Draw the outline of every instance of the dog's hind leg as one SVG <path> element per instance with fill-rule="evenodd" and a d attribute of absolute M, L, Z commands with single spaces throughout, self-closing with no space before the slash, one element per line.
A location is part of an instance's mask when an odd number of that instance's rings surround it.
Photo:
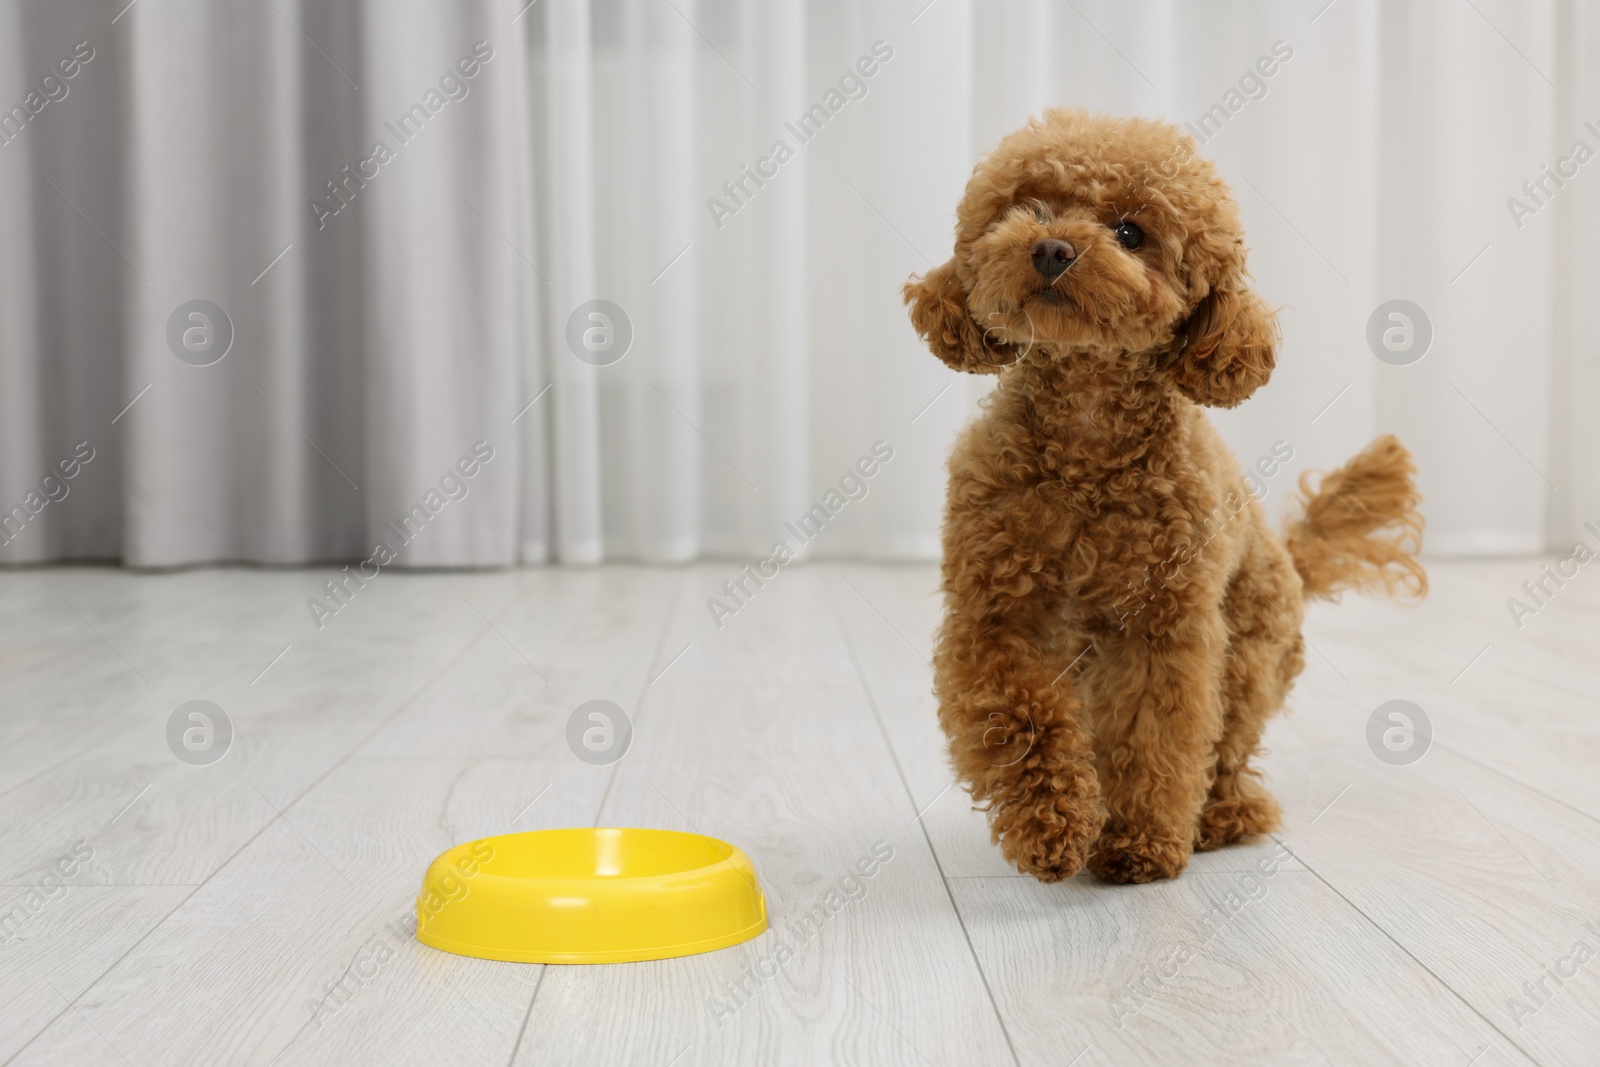
<path fill-rule="evenodd" d="M 948 737 L 955 770 L 978 804 L 988 809 L 992 834 L 1005 856 L 1021 870 L 1047 882 L 1069 879 L 1081 869 L 1104 818 L 1094 767 L 1092 747 L 1083 726 L 1083 707 L 1055 654 L 1050 633 L 1050 597 L 1040 588 L 1011 574 L 997 574 L 979 551 L 948 551 L 945 560 L 946 616 L 933 659 L 941 723 Z"/>
<path fill-rule="evenodd" d="M 1196 830 L 1196 849 L 1210 850 L 1273 830 L 1280 824 L 1280 810 L 1252 764 L 1267 720 L 1281 708 L 1293 681 L 1304 665 L 1300 624 L 1303 613 L 1299 580 L 1285 551 L 1262 529 L 1239 572 L 1233 577 L 1223 608 L 1231 635 L 1223 675 L 1224 727 L 1214 750 L 1213 778 Z"/>

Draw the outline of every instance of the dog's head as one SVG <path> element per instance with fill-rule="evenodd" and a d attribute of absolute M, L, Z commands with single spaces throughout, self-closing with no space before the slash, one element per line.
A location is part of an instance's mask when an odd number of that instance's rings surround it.
<path fill-rule="evenodd" d="M 963 372 L 997 372 L 1011 365 L 1046 367 L 1069 361 L 1152 370 L 1198 403 L 1231 408 L 1267 381 L 1273 367 L 1276 332 L 1273 315 L 1248 285 L 1242 232 L 1232 195 L 1188 137 L 1169 124 L 1142 118 L 1109 118 L 1082 111 L 1052 111 L 1005 139 L 977 167 L 960 204 L 954 256 L 950 261 L 904 286 L 914 325 L 940 359 Z"/>

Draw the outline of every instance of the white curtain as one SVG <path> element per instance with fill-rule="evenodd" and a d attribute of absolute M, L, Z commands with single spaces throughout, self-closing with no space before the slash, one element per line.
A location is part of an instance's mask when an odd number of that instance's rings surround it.
<path fill-rule="evenodd" d="M 20 107 L 0 151 L 0 505 L 8 519 L 0 559 L 110 558 L 150 567 L 235 559 L 278 563 L 369 558 L 383 540 L 403 565 L 512 562 L 516 557 L 521 445 L 511 421 L 522 380 L 529 233 L 526 35 L 509 0 L 443 4 L 258 2 L 220 5 L 197 1 L 0 4 L 0 108 Z M 201 352 L 168 341 L 175 312 Z M 80 449 L 91 458 L 67 481 L 58 468 Z M 57 64 L 82 54 L 71 78 Z"/>
<path fill-rule="evenodd" d="M 929 558 L 936 554 L 944 453 L 991 380 L 957 377 L 925 352 L 907 326 L 898 286 L 949 256 L 954 206 L 978 153 L 1047 105 L 1154 114 L 1194 125 L 1242 204 L 1258 287 L 1282 312 L 1284 343 L 1274 380 L 1244 407 L 1215 417 L 1245 465 L 1287 444 L 1294 459 L 1268 482 L 1268 507 L 1281 507 L 1300 468 L 1335 466 L 1379 431 L 1397 431 L 1419 456 L 1431 552 L 1526 553 L 1565 545 L 1600 514 L 1600 337 L 1589 308 L 1600 280 L 1600 162 L 1573 162 L 1576 141 L 1600 153 L 1600 17 L 1576 0 L 1205 5 L 1096 1 L 474 0 L 468 3 L 141 2 L 0 4 L 0 109 L 23 103 L 20 131 L 0 142 L 0 457 L 1 561 L 112 557 L 136 565 L 364 558 L 385 540 L 402 567 L 766 555 L 776 540 L 820 557 Z M 1375 308 L 1397 298 L 1422 307 L 1434 334 L 1427 356 L 1405 367 L 1379 362 L 1365 338 Z M 194 299 L 214 302 L 232 321 L 232 349 L 208 367 L 175 356 L 167 322 Z M 95 53 L 34 114 L 27 95 L 82 41 Z M 790 527 L 819 502 L 835 514 L 804 546 Z M 59 474 L 81 441 L 95 455 L 67 482 Z M 415 104 L 424 107 L 421 133 L 389 132 Z M 394 157 L 367 165 L 381 139 Z"/>

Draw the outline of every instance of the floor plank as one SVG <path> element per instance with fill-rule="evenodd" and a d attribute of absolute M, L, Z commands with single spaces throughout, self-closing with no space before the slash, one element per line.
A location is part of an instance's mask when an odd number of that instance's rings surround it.
<path fill-rule="evenodd" d="M 1414 609 L 1354 596 L 1310 611 L 1308 672 L 1267 735 L 1266 771 L 1287 812 L 1278 838 L 1198 857 L 1179 881 L 1154 886 L 1042 885 L 1008 868 L 949 771 L 926 662 L 940 610 L 934 567 L 842 564 L 787 567 L 720 620 L 707 607 L 739 564 L 383 575 L 317 628 L 306 606 L 330 572 L 226 568 L 151 575 L 77 566 L 0 572 L 0 771 L 0 987 L 0 1064 L 699 1063 L 1228 1063 L 1589 1064 L 1600 1041 L 1599 688 L 1600 586 L 1580 573 L 1517 629 L 1505 605 L 1543 561 L 1433 564 L 1431 598 Z M 754 858 L 766 889 L 774 928 L 746 946 L 686 959 L 592 969 L 504 965 L 431 951 L 409 936 L 406 917 L 422 868 L 448 845 L 497 832 L 598 823 L 692 829 L 733 840 Z M 165 718 L 195 696 L 222 704 L 237 727 L 233 748 L 211 767 L 181 764 L 165 746 Z M 593 697 L 616 701 L 635 726 L 631 750 L 609 767 L 580 762 L 564 740 L 567 716 Z M 1418 701 L 1433 720 L 1431 748 L 1411 766 L 1385 765 L 1366 745 L 1371 710 L 1395 696 Z M 729 988 L 783 943 L 794 957 L 745 997 Z M 58 891 L 45 871 L 75 848 L 92 852 Z M 842 906 L 812 927 L 802 918 L 832 890 Z M 876 847 L 871 878 L 845 876 Z"/>
<path fill-rule="evenodd" d="M 1346 903 L 1305 871 L 1279 867 L 1272 875 L 1189 873 L 1177 882 L 1130 889 L 1074 882 L 1050 887 L 1029 879 L 971 879 L 958 882 L 956 892 L 1012 1027 L 1023 1063 L 1060 1064 L 1083 1052 L 1081 1063 L 1219 1063 L 1260 1064 L 1397 1063 L 1459 1067 L 1490 1046 L 1500 1051 L 1477 1064 L 1529 1062 L 1376 929 L 1353 918 Z"/>
<path fill-rule="evenodd" d="M 1412 767 L 1388 767 L 1365 751 L 1320 749 L 1283 753 L 1273 765 L 1280 779 L 1294 783 L 1280 794 L 1287 805 L 1287 827 L 1281 836 L 1314 873 L 1376 927 L 1446 984 L 1507 1039 L 1542 1064 L 1587 1064 L 1600 1043 L 1600 960 L 1586 966 L 1566 965 L 1574 972 L 1536 997 L 1522 988 L 1571 955 L 1575 943 L 1600 946 L 1600 845 L 1592 820 L 1447 751 L 1433 752 Z"/>
<path fill-rule="evenodd" d="M 737 843 L 753 858 L 767 895 L 772 930 L 735 950 L 632 968 L 552 968 L 529 1019 L 527 1042 L 549 1063 L 647 1062 L 647 1048 L 685 1054 L 682 1063 L 972 1063 L 1009 1061 L 1006 1039 L 925 840 L 910 820 L 915 814 L 871 711 L 825 593 L 826 572 L 815 568 L 782 575 L 719 631 L 702 604 L 687 596 L 663 645 L 666 658 L 687 645 L 691 652 L 649 688 L 632 750 L 622 762 L 600 818 L 605 824 L 665 826 L 710 834 Z M 604 1003 L 617 1026 L 595 1036 L 565 1023 L 582 1005 Z M 747 1000 L 728 991 L 748 970 L 771 971 L 781 944 L 794 955 Z M 840 894 L 841 910 L 814 925 L 804 917 L 832 891 Z M 695 567 L 689 588 L 703 587 L 720 569 Z M 853 873 L 865 859 L 873 875 Z"/>

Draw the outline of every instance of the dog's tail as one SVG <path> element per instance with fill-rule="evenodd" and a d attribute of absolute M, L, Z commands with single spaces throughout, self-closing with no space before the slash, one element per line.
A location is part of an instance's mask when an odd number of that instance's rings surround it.
<path fill-rule="evenodd" d="M 1287 548 L 1302 579 L 1306 595 L 1334 599 L 1346 589 L 1376 589 L 1420 599 L 1427 593 L 1427 574 L 1415 557 L 1421 547 L 1424 520 L 1416 509 L 1421 499 L 1412 479 L 1416 468 L 1408 451 L 1395 436 L 1381 436 L 1341 468 L 1325 475 L 1313 492 L 1311 472 L 1302 473 L 1299 483 L 1304 509 L 1304 516 L 1290 523 L 1286 536 Z"/>

